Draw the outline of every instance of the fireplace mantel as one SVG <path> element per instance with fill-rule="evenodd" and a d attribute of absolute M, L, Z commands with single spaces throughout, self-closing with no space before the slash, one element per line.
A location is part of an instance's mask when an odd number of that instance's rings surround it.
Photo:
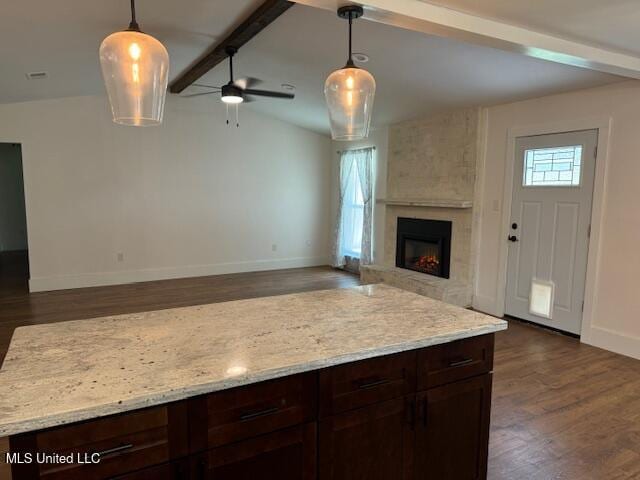
<path fill-rule="evenodd" d="M 389 206 L 429 207 L 434 208 L 445 208 L 468 209 L 473 207 L 473 202 L 469 200 L 441 199 L 402 199 L 381 198 L 376 199 L 376 203 L 383 204 Z"/>

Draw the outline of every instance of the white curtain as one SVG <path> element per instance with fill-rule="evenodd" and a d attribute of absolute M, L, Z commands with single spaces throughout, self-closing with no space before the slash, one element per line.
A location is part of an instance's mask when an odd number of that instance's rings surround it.
<path fill-rule="evenodd" d="M 371 263 L 372 259 L 372 228 L 373 206 L 373 181 L 372 174 L 373 148 L 368 148 L 355 151 L 355 155 L 363 201 L 364 205 L 363 214 L 362 239 L 360 261 L 360 265 L 367 265 Z"/>
<path fill-rule="evenodd" d="M 371 262 L 372 250 L 372 242 L 373 174 L 373 148 L 343 151 L 340 160 L 340 168 L 338 209 L 334 232 L 333 263 L 334 267 L 343 267 L 346 262 L 345 255 L 360 258 L 360 264 L 367 264 Z M 359 244 L 354 246 L 354 238 L 358 238 Z"/>

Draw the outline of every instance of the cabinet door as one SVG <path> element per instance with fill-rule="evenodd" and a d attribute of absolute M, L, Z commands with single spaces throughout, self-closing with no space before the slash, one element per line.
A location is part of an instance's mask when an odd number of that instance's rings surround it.
<path fill-rule="evenodd" d="M 317 432 L 315 423 L 311 423 L 294 427 L 213 449 L 193 458 L 193 463 L 191 469 L 193 480 L 316 480 L 316 440 Z"/>
<path fill-rule="evenodd" d="M 411 448 L 413 440 L 414 395 L 404 398 L 399 398 L 365 407 L 323 419 L 319 424 L 319 480 L 396 480 L 408 478 L 408 470 L 411 459 Z"/>
<path fill-rule="evenodd" d="M 484 375 L 434 388 L 417 395 L 418 418 L 414 451 L 415 480 L 479 480 L 486 479 L 490 414 L 491 383 L 491 374 Z"/>

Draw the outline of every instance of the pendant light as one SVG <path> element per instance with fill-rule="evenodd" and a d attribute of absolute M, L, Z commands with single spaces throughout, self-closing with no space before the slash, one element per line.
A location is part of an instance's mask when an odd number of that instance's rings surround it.
<path fill-rule="evenodd" d="M 131 0 L 131 21 L 127 30 L 114 33 L 105 38 L 100 47 L 100 63 L 115 123 L 136 126 L 152 126 L 161 124 L 163 115 L 168 80 L 169 58 L 167 50 L 158 40 L 140 30 L 135 17 L 135 0 Z"/>
<path fill-rule="evenodd" d="M 330 118 L 332 136 L 334 140 L 359 140 L 368 137 L 376 85 L 374 77 L 367 71 L 356 66 L 353 61 L 352 52 L 352 26 L 353 20 L 363 16 L 363 7 L 353 5 L 338 8 L 338 17 L 349 20 L 349 56 L 345 67 L 330 74 L 325 83 L 324 92 Z"/>

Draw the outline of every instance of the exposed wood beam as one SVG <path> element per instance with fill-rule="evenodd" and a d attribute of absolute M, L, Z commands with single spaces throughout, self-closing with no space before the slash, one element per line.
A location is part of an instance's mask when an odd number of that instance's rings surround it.
<path fill-rule="evenodd" d="M 267 0 L 258 8 L 226 38 L 214 46 L 192 66 L 171 82 L 169 89 L 171 93 L 180 93 L 221 62 L 228 57 L 225 50 L 228 45 L 239 48 L 245 44 L 295 4 L 285 0 Z"/>
<path fill-rule="evenodd" d="M 517 26 L 465 13 L 419 0 L 366 0 L 358 2 L 364 6 L 366 19 L 428 34 L 523 54 L 532 57 L 559 63 L 632 78 L 640 79 L 640 58 L 623 52 L 608 50 L 597 46 L 585 44 Z M 294 0 L 298 3 L 335 11 L 338 7 L 350 2 L 340 0 Z"/>

